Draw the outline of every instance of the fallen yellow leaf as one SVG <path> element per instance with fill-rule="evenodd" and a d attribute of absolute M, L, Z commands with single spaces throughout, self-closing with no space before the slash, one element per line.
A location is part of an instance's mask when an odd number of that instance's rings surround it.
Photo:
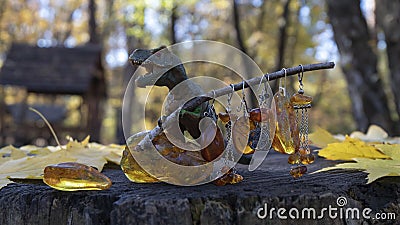
<path fill-rule="evenodd" d="M 355 162 L 351 162 L 339 164 L 331 167 L 324 168 L 313 173 L 317 173 L 337 169 L 341 169 L 360 170 L 368 173 L 368 178 L 367 176 L 368 182 L 366 183 L 371 183 L 379 178 L 387 176 L 400 176 L 400 160 L 380 159 L 358 158 L 354 158 Z"/>
<path fill-rule="evenodd" d="M 31 146 L 25 146 L 20 148 L 16 148 L 12 146 L 8 146 L 0 149 L 0 189 L 9 183 L 13 183 L 7 178 L 32 179 L 42 179 L 43 170 L 48 165 L 66 162 L 76 162 L 95 167 L 100 171 L 102 170 L 104 165 L 109 161 L 119 164 L 124 146 L 116 145 L 111 145 L 107 146 L 96 143 L 89 143 L 89 136 L 81 142 L 71 139 L 69 141 L 65 146 L 55 148 L 50 146 L 43 148 Z"/>
<path fill-rule="evenodd" d="M 361 158 L 382 159 L 386 159 L 390 157 L 381 152 L 373 146 L 369 145 L 362 141 L 346 136 L 345 140 L 340 143 L 333 143 L 329 144 L 326 148 L 321 149 L 318 153 L 318 155 L 326 158 L 330 160 L 346 160 L 350 161 L 356 158 Z"/>
<path fill-rule="evenodd" d="M 333 143 L 339 142 L 339 140 L 335 139 L 332 134 L 327 131 L 328 130 L 323 129 L 320 127 L 316 127 L 314 131 L 314 132 L 309 135 L 309 138 L 313 145 L 322 148 L 326 147 L 328 144 Z"/>

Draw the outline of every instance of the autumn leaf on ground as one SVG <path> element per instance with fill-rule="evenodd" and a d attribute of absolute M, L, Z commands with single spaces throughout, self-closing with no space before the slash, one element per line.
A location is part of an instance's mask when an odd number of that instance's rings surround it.
<path fill-rule="evenodd" d="M 400 144 L 393 145 L 389 144 L 377 144 L 373 146 L 368 146 L 378 149 L 385 155 L 390 158 L 383 159 L 381 158 L 372 159 L 370 158 L 355 158 L 353 159 L 355 162 L 342 163 L 331 167 L 324 168 L 313 173 L 315 173 L 337 169 L 345 169 L 360 170 L 368 173 L 368 178 L 367 176 L 368 182 L 366 183 L 371 183 L 379 178 L 387 176 L 400 176 Z"/>
<path fill-rule="evenodd" d="M 116 145 L 111 145 L 107 146 L 96 143 L 89 143 L 89 136 L 81 142 L 72 139 L 71 138 L 66 146 L 58 147 L 50 147 L 42 148 L 36 147 L 36 149 L 32 146 L 17 148 L 10 146 L 0 149 L 0 154 L 2 157 L 0 163 L 0 188 L 12 182 L 7 178 L 32 179 L 42 179 L 42 174 L 45 167 L 52 164 L 56 164 L 64 162 L 76 162 L 95 167 L 100 171 L 102 170 L 104 165 L 109 161 L 119 164 L 124 146 Z M 4 155 L 8 157 L 3 158 Z"/>
<path fill-rule="evenodd" d="M 346 136 L 345 140 L 340 143 L 333 143 L 329 144 L 326 148 L 321 149 L 318 153 L 318 155 L 330 160 L 345 160 L 349 161 L 355 158 L 361 158 L 382 159 L 386 159 L 390 157 L 386 155 L 373 146 L 369 145 L 362 141 Z"/>
<path fill-rule="evenodd" d="M 333 143 L 339 142 L 333 135 L 326 130 L 319 127 L 316 127 L 314 131 L 314 132 L 309 135 L 309 138 L 313 145 L 322 148 L 326 147 L 328 144 Z"/>

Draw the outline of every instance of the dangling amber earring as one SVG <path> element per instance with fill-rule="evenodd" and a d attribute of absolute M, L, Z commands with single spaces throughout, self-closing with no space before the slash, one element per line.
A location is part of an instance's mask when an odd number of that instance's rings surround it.
<path fill-rule="evenodd" d="M 237 173 L 236 169 L 233 164 L 234 164 L 233 143 L 233 134 L 232 136 L 233 130 L 232 125 L 233 121 L 237 121 L 236 116 L 231 113 L 231 102 L 234 91 L 234 87 L 231 83 L 232 93 L 228 94 L 227 107 L 225 113 L 219 113 L 218 116 L 221 122 L 225 124 L 227 136 L 227 144 L 225 150 L 224 165 L 219 172 L 223 175 L 221 177 L 214 181 L 214 184 L 220 186 L 228 184 L 233 184 L 241 182 L 244 178 L 239 174 Z"/>
<path fill-rule="evenodd" d="M 300 143 L 299 150 L 290 156 L 288 160 L 289 164 L 297 164 L 301 163 L 306 165 L 314 162 L 315 157 L 310 151 L 308 135 L 309 131 L 309 123 L 308 109 L 311 108 L 312 97 L 310 96 L 304 95 L 303 82 L 303 77 L 304 69 L 302 65 L 300 65 L 302 69 L 301 73 L 298 74 L 299 88 L 298 92 L 291 97 L 290 101 L 294 108 L 296 112 L 297 121 L 299 128 L 299 135 Z M 307 169 L 305 166 L 299 166 L 292 169 L 289 173 L 294 177 L 299 177 L 306 173 Z"/>
<path fill-rule="evenodd" d="M 279 86 L 279 91 L 274 95 L 274 99 L 276 107 L 276 129 L 274 138 L 272 143 L 272 147 L 277 151 L 286 154 L 293 154 L 299 150 L 300 143 L 299 136 L 299 129 L 297 125 L 296 117 L 293 106 L 288 97 L 286 91 L 286 76 L 287 72 L 286 69 L 283 69 L 285 76 L 285 83 L 283 86 L 281 80 Z"/>

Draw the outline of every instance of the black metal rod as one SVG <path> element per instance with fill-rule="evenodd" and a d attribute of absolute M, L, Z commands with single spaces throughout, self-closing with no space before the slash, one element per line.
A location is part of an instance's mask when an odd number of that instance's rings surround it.
<path fill-rule="evenodd" d="M 278 79 L 286 76 L 290 76 L 298 74 L 304 72 L 319 70 L 326 69 L 331 69 L 335 67 L 335 62 L 327 62 L 325 63 L 321 63 L 302 65 L 295 67 L 284 69 L 271 73 L 267 74 L 237 83 L 232 85 L 206 93 L 204 95 L 196 97 L 186 102 L 182 109 L 191 111 L 204 102 L 208 101 L 215 98 L 232 93 L 232 88 L 234 91 L 243 90 L 243 82 L 244 82 L 244 88 L 266 82 Z"/>

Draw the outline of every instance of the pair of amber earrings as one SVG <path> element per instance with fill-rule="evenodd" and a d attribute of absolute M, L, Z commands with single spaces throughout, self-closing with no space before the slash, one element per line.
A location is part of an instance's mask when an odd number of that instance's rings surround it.
<path fill-rule="evenodd" d="M 269 128 L 274 125 L 270 118 L 273 118 L 272 111 L 267 103 L 268 95 L 266 85 L 259 96 L 259 107 L 248 111 L 244 90 L 244 83 L 243 81 L 242 99 L 237 111 L 243 110 L 243 115 L 239 117 L 231 113 L 231 100 L 234 90 L 232 85 L 232 93 L 228 95 L 228 104 L 225 113 L 219 113 L 218 117 L 225 125 L 228 139 L 227 156 L 229 160 L 233 161 L 232 147 L 239 151 L 245 155 L 253 153 L 257 150 L 261 150 L 270 144 L 277 151 L 289 155 L 288 159 L 288 163 L 296 166 L 290 169 L 290 174 L 297 179 L 308 171 L 306 165 L 314 162 L 315 158 L 310 149 L 308 136 L 309 130 L 308 119 L 309 121 L 308 110 L 311 107 L 312 97 L 304 94 L 303 81 L 304 70 L 301 64 L 302 71 L 298 74 L 299 90 L 289 98 L 286 89 L 286 76 L 287 72 L 284 68 L 284 85 L 282 85 L 282 79 L 279 86 L 279 91 L 275 94 L 273 99 L 276 106 L 276 125 L 274 138 L 269 137 Z M 262 79 L 258 88 L 260 90 Z M 231 121 L 235 121 L 233 127 Z M 228 145 L 233 143 L 233 147 Z"/>
<path fill-rule="evenodd" d="M 304 67 L 300 65 L 302 69 L 298 76 L 299 88 L 298 92 L 293 95 L 289 98 L 286 89 L 286 69 L 283 69 L 285 74 L 284 85 L 280 81 L 279 90 L 274 96 L 276 106 L 277 124 L 274 138 L 271 146 L 277 151 L 285 154 L 289 154 L 288 163 L 297 166 L 293 168 L 291 168 L 290 173 L 294 178 L 298 178 L 307 172 L 307 167 L 305 166 L 314 162 L 315 157 L 311 152 L 308 139 L 309 127 L 308 121 L 309 121 L 308 109 L 311 108 L 312 97 L 304 94 L 303 83 Z"/>

